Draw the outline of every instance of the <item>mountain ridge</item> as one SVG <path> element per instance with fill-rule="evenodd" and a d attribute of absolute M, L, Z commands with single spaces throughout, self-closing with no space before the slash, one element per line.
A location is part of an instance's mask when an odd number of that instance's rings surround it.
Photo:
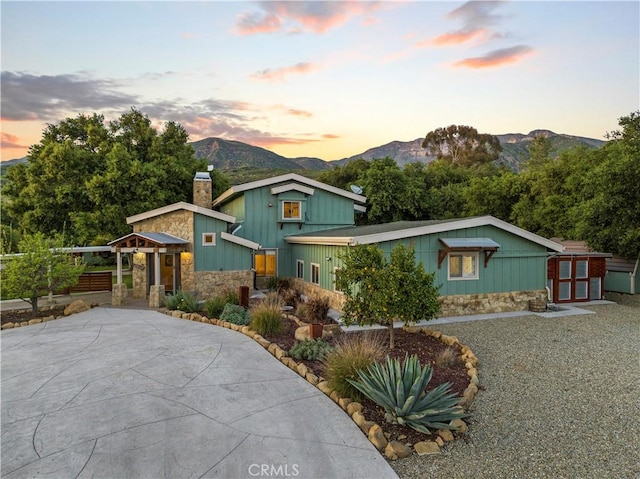
<path fill-rule="evenodd" d="M 316 157 L 302 157 L 288 158 L 264 148 L 233 140 L 229 140 L 217 137 L 210 137 L 188 143 L 194 147 L 196 158 L 206 159 L 209 165 L 222 170 L 238 168 L 249 168 L 291 170 L 324 170 L 343 165 L 353 160 L 361 158 L 370 161 L 376 158 L 391 157 L 401 168 L 409 163 L 418 161 L 428 163 L 434 159 L 425 155 L 425 151 L 422 147 L 423 137 L 407 141 L 395 140 L 382 145 L 370 148 L 358 154 L 329 162 Z M 529 156 L 528 145 L 537 135 L 545 135 L 551 142 L 551 155 L 555 157 L 564 150 L 579 146 L 590 148 L 598 148 L 607 141 L 585 137 L 556 133 L 550 130 L 536 129 L 527 134 L 519 133 L 509 133 L 496 135 L 503 149 L 498 162 L 507 166 L 515 171 L 519 171 Z M 26 162 L 27 157 L 1 162 L 3 170 L 14 164 Z"/>

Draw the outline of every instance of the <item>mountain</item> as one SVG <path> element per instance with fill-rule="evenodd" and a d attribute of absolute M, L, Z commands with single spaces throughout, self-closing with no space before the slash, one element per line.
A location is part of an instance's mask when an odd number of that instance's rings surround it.
<path fill-rule="evenodd" d="M 516 171 L 520 170 L 523 164 L 529 157 L 528 145 L 537 135 L 543 135 L 549 138 L 552 149 L 551 154 L 553 158 L 563 151 L 579 146 L 584 146 L 588 148 L 598 148 L 606 142 L 601 140 L 555 133 L 549 130 L 534 130 L 525 135 L 520 133 L 496 135 L 503 149 L 498 162 L 506 165 Z M 361 158 L 369 161 L 375 158 L 389 157 L 394 159 L 399 166 L 403 166 L 409 163 L 419 161 L 427 163 L 434 160 L 433 156 L 427 157 L 422 146 L 423 137 L 410 141 L 393 141 L 384 145 L 368 149 L 364 152 L 353 156 L 332 162 L 336 165 L 341 166 L 353 160 Z"/>
<path fill-rule="evenodd" d="M 319 170 L 331 168 L 330 164 L 318 158 L 307 157 L 293 158 L 286 158 L 263 148 L 240 142 L 213 137 L 190 143 L 194 149 L 196 158 L 206 159 L 209 164 L 220 170 L 244 167 L 293 170 L 304 169 L 310 169 Z"/>
<path fill-rule="evenodd" d="M 330 162 L 314 157 L 287 158 L 263 148 L 236 141 L 212 137 L 190 143 L 194 148 L 196 157 L 206 159 L 210 165 L 222 170 L 242 169 L 281 170 L 307 170 L 320 171 L 343 165 L 353 160 L 361 158 L 369 161 L 376 158 L 391 157 L 402 167 L 409 163 L 418 161 L 427 162 L 433 161 L 434 157 L 427 157 L 422 146 L 423 137 L 408 141 L 395 141 L 372 148 L 353 156 Z M 552 148 L 552 156 L 556 156 L 562 151 L 580 146 L 591 148 L 598 148 L 606 142 L 601 140 L 555 133 L 549 130 L 533 130 L 527 134 L 515 133 L 496 135 L 503 149 L 498 163 L 504 164 L 516 171 L 520 170 L 522 165 L 529 157 L 528 144 L 538 135 L 544 135 L 549 138 Z M 3 174 L 10 165 L 26 162 L 26 157 L 1 163 Z"/>

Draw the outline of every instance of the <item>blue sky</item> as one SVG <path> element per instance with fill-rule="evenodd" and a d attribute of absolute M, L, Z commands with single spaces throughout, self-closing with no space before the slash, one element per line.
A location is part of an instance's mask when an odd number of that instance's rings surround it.
<path fill-rule="evenodd" d="M 169 119 L 183 124 L 193 141 L 214 136 L 262 146 L 287 157 L 310 156 L 334 161 L 395 140 L 410 141 L 436 128 L 456 124 L 471 125 L 484 134 L 523 133 L 542 128 L 561 133 L 598 138 L 617 127 L 618 118 L 640 109 L 640 2 L 518 2 L 411 2 L 407 1 L 251 2 L 0 2 L 2 34 L 1 133 L 3 161 L 26 155 L 29 145 L 39 142 L 44 126 L 75 115 L 98 112 L 113 120 L 134 106 L 148 115 L 159 129 Z"/>

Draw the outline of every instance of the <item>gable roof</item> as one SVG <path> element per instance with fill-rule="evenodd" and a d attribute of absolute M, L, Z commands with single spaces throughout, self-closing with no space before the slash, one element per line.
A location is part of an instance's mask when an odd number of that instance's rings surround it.
<path fill-rule="evenodd" d="M 314 180 L 305 177 L 294 173 L 287 174 L 256 181 L 239 185 L 233 186 L 216 198 L 213 202 L 213 206 L 219 205 L 238 196 L 243 192 L 280 183 L 289 182 L 293 182 L 329 192 L 341 196 L 351 199 L 355 202 L 364 204 L 366 201 L 366 197 Z M 291 189 L 291 184 L 286 186 Z"/>
<path fill-rule="evenodd" d="M 224 214 L 220 212 L 212 210 L 184 202 L 179 202 L 168 205 L 132 216 L 126 218 L 127 224 L 131 224 L 158 216 L 176 211 L 183 210 L 189 211 L 230 223 L 235 223 L 236 218 L 232 216 Z"/>
<path fill-rule="evenodd" d="M 414 221 L 402 221 L 376 225 L 359 226 L 333 229 L 285 237 L 287 243 L 305 244 L 346 245 L 371 244 L 451 231 L 481 226 L 493 226 L 523 238 L 557 252 L 563 252 L 563 246 L 557 243 L 494 217 L 490 216 L 481 216 L 461 219 Z"/>
<path fill-rule="evenodd" d="M 137 240 L 142 239 L 157 246 L 180 245 L 188 245 L 189 241 L 167 233 L 159 232 L 137 232 L 135 233 L 131 233 L 108 243 L 109 246 L 121 243 L 125 243 L 131 240 Z"/>

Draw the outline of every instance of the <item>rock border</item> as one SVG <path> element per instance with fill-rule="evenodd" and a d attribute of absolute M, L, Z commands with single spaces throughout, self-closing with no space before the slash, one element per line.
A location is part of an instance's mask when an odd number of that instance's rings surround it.
<path fill-rule="evenodd" d="M 343 409 L 376 448 L 380 452 L 389 460 L 395 460 L 407 457 L 412 454 L 411 447 L 397 440 L 389 441 L 390 437 L 384 432 L 381 426 L 372 421 L 368 421 L 362 413 L 363 405 L 348 398 L 343 398 L 330 388 L 326 380 L 313 374 L 304 363 L 298 363 L 276 344 L 269 341 L 248 326 L 241 326 L 218 319 L 211 319 L 196 313 L 186 313 L 179 310 L 159 310 L 164 313 L 175 318 L 205 323 L 237 331 L 253 339 L 287 367 L 294 371 L 325 394 Z M 477 357 L 469 347 L 463 344 L 454 336 L 448 336 L 428 327 L 420 326 L 410 326 L 403 328 L 408 332 L 430 336 L 449 346 L 459 348 L 459 359 L 463 361 L 469 377 L 469 383 L 457 405 L 467 410 L 476 395 L 479 386 L 478 371 L 479 362 Z M 435 441 L 422 441 L 413 445 L 413 450 L 419 455 L 439 454 L 441 449 L 446 443 L 454 440 L 454 434 L 464 434 L 467 430 L 467 424 L 461 419 L 455 419 L 449 423 L 455 430 L 438 430 L 438 436 Z"/>
<path fill-rule="evenodd" d="M 63 306 L 62 314 L 53 314 L 49 316 L 34 318 L 27 321 L 15 322 L 8 322 L 0 326 L 0 330 L 13 329 L 55 320 L 63 319 L 71 315 L 89 310 L 99 305 L 88 303 L 81 299 L 77 299 Z M 61 305 L 54 304 L 52 305 L 46 305 L 41 308 L 39 308 L 41 312 L 54 311 L 59 311 Z M 27 311 L 30 309 L 21 309 L 17 311 Z"/>

